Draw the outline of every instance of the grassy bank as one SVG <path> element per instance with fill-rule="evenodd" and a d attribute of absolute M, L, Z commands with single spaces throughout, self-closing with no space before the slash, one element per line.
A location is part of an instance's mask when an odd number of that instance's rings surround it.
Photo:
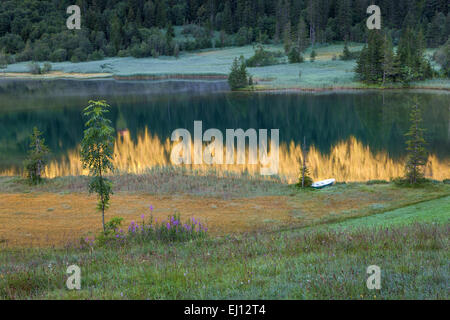
<path fill-rule="evenodd" d="M 277 181 L 234 175 L 219 177 L 215 175 L 197 176 L 181 170 L 155 170 L 145 175 L 119 175 L 112 177 L 116 187 L 107 217 L 123 216 L 126 223 L 139 217 L 152 204 L 158 221 L 177 211 L 183 219 L 194 217 L 208 224 L 208 239 L 169 243 L 159 241 L 129 242 L 111 247 L 79 248 L 76 239 L 99 231 L 100 217 L 95 211 L 95 197 L 87 196 L 86 177 L 66 177 L 47 180 L 39 187 L 29 186 L 19 177 L 0 177 L 0 221 L 2 240 L 0 244 L 0 299 L 448 299 L 449 266 L 448 229 L 450 206 L 450 185 L 439 182 L 431 182 L 419 188 L 399 187 L 391 183 L 363 183 L 341 184 L 320 190 L 301 190 Z M 82 269 L 82 290 L 70 291 L 65 288 L 66 268 L 74 263 Z M 371 265 L 379 265 L 382 272 L 382 290 L 368 290 L 366 268 Z M 37 248 L 26 247 L 26 242 L 19 242 L 29 234 L 39 231 L 54 245 Z M 57 236 L 65 229 L 75 236 L 63 244 Z M 14 245 L 13 236 L 21 245 Z"/>
<path fill-rule="evenodd" d="M 61 77 L 70 77 L 74 75 L 82 79 L 84 73 L 88 78 L 95 74 L 113 77 L 117 79 L 128 80 L 155 79 L 224 79 L 228 75 L 233 59 L 241 55 L 249 59 L 254 53 L 253 46 L 244 46 L 201 51 L 182 54 L 178 59 L 174 57 L 146 58 L 108 58 L 104 60 L 75 63 L 67 62 L 53 63 L 53 69 L 61 73 Z M 285 89 L 320 90 L 325 90 L 381 88 L 380 86 L 368 86 L 355 80 L 354 74 L 355 60 L 349 61 L 333 60 L 333 56 L 339 57 L 343 49 L 343 44 L 316 46 L 317 57 L 315 62 L 309 62 L 310 48 L 304 53 L 305 62 L 300 64 L 282 64 L 271 66 L 252 68 L 247 69 L 257 83 L 254 90 L 281 90 Z M 411 83 L 411 88 L 438 89 L 450 89 L 450 82 L 447 78 Z M 10 65 L 3 71 L 12 77 L 16 73 L 18 77 L 23 77 L 23 73 L 28 72 L 27 62 Z M 283 51 L 282 45 L 268 45 L 266 49 L 274 51 Z M 362 44 L 352 43 L 349 47 L 351 51 L 357 51 L 362 48 Z M 401 88 L 401 85 L 392 85 L 391 88 Z M 431 50 L 427 54 L 432 54 Z M 51 77 L 51 75 L 42 77 Z"/>
<path fill-rule="evenodd" d="M 83 250 L 76 249 L 0 250 L 0 298 L 7 299 L 335 299 L 448 299 L 448 225 L 434 224 L 413 224 L 382 228 L 362 227 L 350 230 L 304 230 L 282 234 L 266 234 L 195 241 L 186 243 L 168 244 L 157 242 L 143 243 L 139 245 Z M 78 265 L 82 271 L 82 290 L 69 292 L 65 287 L 66 267 L 72 264 Z M 368 290 L 366 286 L 366 270 L 369 265 L 378 265 L 381 269 L 381 290 Z M 366 224 L 362 217 L 361 226 Z"/>

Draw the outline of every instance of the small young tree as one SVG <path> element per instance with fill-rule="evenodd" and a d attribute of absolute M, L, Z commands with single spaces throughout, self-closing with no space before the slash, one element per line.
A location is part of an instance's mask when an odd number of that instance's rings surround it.
<path fill-rule="evenodd" d="M 253 76 L 251 75 L 249 75 L 248 81 L 248 85 L 252 87 L 253 87 L 254 83 L 253 80 Z"/>
<path fill-rule="evenodd" d="M 50 64 L 51 63 L 45 62 L 43 66 L 42 71 L 43 74 L 48 73 L 52 70 L 52 65 Z"/>
<path fill-rule="evenodd" d="M 246 87 L 248 84 L 248 80 L 245 60 L 243 56 L 242 55 L 239 59 L 237 58 L 234 59 L 228 79 L 229 84 L 232 90 L 236 90 L 237 89 Z"/>
<path fill-rule="evenodd" d="M 298 49 L 299 48 L 293 47 L 292 46 L 291 50 L 288 55 L 288 59 L 289 63 L 299 63 L 303 62 L 303 58 L 301 54 Z"/>
<path fill-rule="evenodd" d="M 174 54 L 175 58 L 177 58 L 178 60 L 180 53 L 180 48 L 178 43 L 176 43 L 174 47 Z"/>
<path fill-rule="evenodd" d="M 411 108 L 410 115 L 411 126 L 409 130 L 405 135 L 408 139 L 406 143 L 408 155 L 406 165 L 406 177 L 405 177 L 410 184 L 419 184 L 424 177 L 424 167 L 427 162 L 427 153 L 425 148 L 424 131 L 425 131 L 422 127 L 422 118 L 420 109 L 416 100 Z"/>
<path fill-rule="evenodd" d="M 39 64 L 40 63 L 34 62 L 30 62 L 27 66 L 30 73 L 33 74 L 41 74 L 42 72 L 42 70 Z"/>
<path fill-rule="evenodd" d="M 109 171 L 113 171 L 114 167 L 112 162 L 114 146 L 114 130 L 111 125 L 111 121 L 105 117 L 105 113 L 109 112 L 108 108 L 111 107 L 104 100 L 96 101 L 90 100 L 88 106 L 84 110 L 84 116 L 89 119 L 85 124 L 84 138 L 81 143 L 81 159 L 83 164 L 83 168 L 88 168 L 89 172 L 92 177 L 89 183 L 89 193 L 95 192 L 98 196 L 98 202 L 97 209 L 102 212 L 102 225 L 105 233 L 105 223 L 104 214 L 109 205 L 110 196 L 112 193 L 112 184 L 109 179 L 105 178 L 105 174 Z"/>
<path fill-rule="evenodd" d="M 28 179 L 31 184 L 39 184 L 41 181 L 45 166 L 47 162 L 47 158 L 49 151 L 48 147 L 45 144 L 45 139 L 41 137 L 42 133 L 35 127 L 34 127 L 32 135 L 30 137 L 30 148 L 29 152 L 28 157 L 25 161 L 24 165 L 26 174 Z"/>
<path fill-rule="evenodd" d="M 352 55 L 348 47 L 347 41 L 345 41 L 345 42 L 342 55 L 341 54 L 341 59 L 345 61 L 350 60 L 352 59 Z"/>
<path fill-rule="evenodd" d="M 313 49 L 311 52 L 310 57 L 310 61 L 313 62 L 314 62 L 317 55 L 316 51 Z"/>
<path fill-rule="evenodd" d="M 302 148 L 302 161 L 300 165 L 300 172 L 299 181 L 297 185 L 298 187 L 302 187 L 303 188 L 311 186 L 313 182 L 309 174 L 309 169 L 306 164 L 306 160 L 308 152 L 308 150 L 306 144 L 306 139 L 304 136 L 304 140 Z"/>

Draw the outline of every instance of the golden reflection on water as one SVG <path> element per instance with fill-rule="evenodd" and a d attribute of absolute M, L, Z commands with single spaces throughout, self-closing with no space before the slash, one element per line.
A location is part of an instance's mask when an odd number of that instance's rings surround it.
<path fill-rule="evenodd" d="M 313 145 L 309 150 L 307 161 L 313 180 L 321 180 L 334 177 L 337 181 L 364 181 L 376 179 L 387 180 L 404 175 L 404 160 L 392 160 L 386 152 L 373 153 L 368 146 L 365 146 L 354 137 L 350 137 L 347 141 L 341 142 L 334 146 L 328 155 L 322 155 Z M 138 135 L 136 142 L 132 141 L 128 131 L 119 132 L 114 149 L 114 165 L 121 172 L 139 174 L 144 173 L 151 168 L 161 166 L 170 166 L 170 154 L 174 143 L 168 139 L 161 141 L 158 136 L 150 134 L 146 128 L 144 133 Z M 301 146 L 292 142 L 288 144 L 281 142 L 279 152 L 279 175 L 284 182 L 293 183 L 298 180 L 299 162 L 302 158 Z M 58 161 L 51 161 L 47 167 L 45 173 L 46 177 L 87 175 L 88 171 L 82 168 L 78 149 L 68 151 L 67 157 Z M 213 170 L 220 176 L 225 172 L 244 173 L 259 175 L 261 165 L 184 165 L 189 168 L 197 170 L 201 174 Z M 429 157 L 425 172 L 427 177 L 432 179 L 441 180 L 450 178 L 450 161 L 441 161 L 432 153 Z M 21 173 L 14 170 L 8 170 L 1 173 L 1 175 L 16 175 Z"/>

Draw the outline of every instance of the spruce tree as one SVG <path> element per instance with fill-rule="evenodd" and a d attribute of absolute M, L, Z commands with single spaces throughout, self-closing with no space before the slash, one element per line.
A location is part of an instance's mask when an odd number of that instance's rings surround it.
<path fill-rule="evenodd" d="M 395 57 L 393 49 L 393 47 L 391 39 L 388 35 L 385 36 L 384 47 L 383 68 L 383 84 L 391 80 L 391 78 L 395 73 Z"/>
<path fill-rule="evenodd" d="M 234 59 L 229 76 L 228 77 L 228 82 L 232 90 L 235 90 L 246 87 L 248 84 L 248 76 L 246 68 L 245 60 L 243 56 L 242 55 L 239 59 L 237 58 Z"/>
<path fill-rule="evenodd" d="M 408 154 L 406 164 L 406 180 L 411 184 L 416 184 L 421 182 L 424 177 L 424 167 L 427 162 L 427 153 L 425 147 L 424 130 L 422 127 L 422 119 L 421 112 L 416 99 L 411 107 L 410 116 L 411 127 L 405 135 L 407 138 L 407 150 Z"/>
<path fill-rule="evenodd" d="M 45 144 L 45 140 L 42 136 L 42 134 L 35 126 L 32 134 L 30 137 L 30 141 L 28 157 L 24 163 L 25 167 L 25 171 L 30 184 L 38 184 L 41 182 L 47 160 L 47 157 L 49 153 L 49 149 Z"/>
<path fill-rule="evenodd" d="M 370 83 L 381 83 L 383 80 L 383 73 L 384 51 L 384 40 L 380 32 L 376 30 L 369 31 L 368 43 L 363 48 L 357 61 L 357 65 L 355 71 L 358 76 L 360 80 Z"/>
<path fill-rule="evenodd" d="M 368 52 L 367 45 L 364 45 L 363 49 L 362 49 L 357 61 L 355 69 L 355 72 L 360 81 L 366 81 L 368 78 L 368 62 L 369 64 L 368 57 Z"/>
<path fill-rule="evenodd" d="M 313 182 L 312 178 L 310 176 L 309 169 L 306 164 L 306 161 L 308 153 L 308 149 L 306 143 L 306 139 L 304 136 L 304 140 L 302 148 L 302 157 L 300 166 L 300 170 L 299 181 L 296 186 L 304 188 L 311 186 Z"/>
<path fill-rule="evenodd" d="M 431 65 L 426 59 L 424 55 L 425 51 L 425 41 L 422 30 L 416 31 L 409 26 L 402 31 L 397 51 L 399 65 L 401 66 L 400 75 L 402 81 L 407 84 L 411 81 L 416 80 L 422 80 L 430 78 L 433 76 Z"/>

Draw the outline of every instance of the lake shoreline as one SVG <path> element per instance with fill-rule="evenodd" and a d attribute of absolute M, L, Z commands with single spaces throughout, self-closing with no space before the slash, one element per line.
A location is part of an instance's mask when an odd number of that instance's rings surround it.
<path fill-rule="evenodd" d="M 228 76 L 221 74 L 178 74 L 156 75 L 149 74 L 129 75 L 117 75 L 110 73 L 81 73 L 54 71 L 48 74 L 35 75 L 29 73 L 17 72 L 0 73 L 0 80 L 8 79 L 27 80 L 65 80 L 69 79 L 78 80 L 103 80 L 132 81 L 187 80 L 199 80 L 208 81 L 227 80 Z M 290 87 L 280 88 L 268 86 L 263 86 L 251 88 L 244 88 L 236 91 L 239 92 L 271 92 L 275 93 L 280 92 L 320 92 L 333 91 L 364 90 L 409 90 L 413 89 L 424 90 L 450 91 L 450 87 L 444 87 L 421 85 L 413 85 L 408 87 L 396 86 L 365 86 L 362 83 L 361 86 L 326 86 Z"/>
<path fill-rule="evenodd" d="M 104 79 L 122 81 L 176 80 L 193 81 L 226 81 L 234 58 L 242 56 L 246 59 L 251 58 L 255 53 L 253 45 L 238 47 L 228 47 L 224 48 L 189 52 L 183 52 L 178 58 L 165 56 L 140 58 L 128 57 L 108 57 L 102 60 L 87 61 L 74 63 L 66 61 L 52 63 L 52 72 L 42 75 L 30 75 L 29 70 L 29 62 L 20 62 L 8 65 L 6 69 L 0 72 L 0 79 L 10 78 L 41 79 Z M 247 68 L 248 74 L 252 76 L 254 85 L 237 91 L 283 92 L 288 91 L 300 91 L 311 92 L 379 89 L 404 89 L 402 84 L 396 83 L 385 86 L 364 84 L 356 80 L 355 75 L 356 60 L 347 60 L 333 59 L 343 52 L 343 44 L 333 44 L 316 48 L 317 56 L 314 62 L 307 61 L 300 63 L 292 63 L 282 62 L 272 65 Z M 409 89 L 429 89 L 447 92 L 450 90 L 450 79 L 437 78 L 423 81 L 411 82 Z M 283 45 L 268 45 L 266 50 L 279 51 L 284 50 Z M 353 44 L 350 49 L 357 51 L 362 49 L 363 44 Z M 305 55 L 309 54 L 308 50 Z"/>

